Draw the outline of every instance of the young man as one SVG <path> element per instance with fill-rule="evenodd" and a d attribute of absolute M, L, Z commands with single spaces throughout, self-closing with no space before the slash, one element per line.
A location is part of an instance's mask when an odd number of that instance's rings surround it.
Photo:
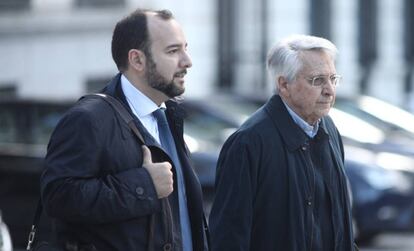
<path fill-rule="evenodd" d="M 184 77 L 192 63 L 187 51 L 187 43 L 182 29 L 169 11 L 137 10 L 117 23 L 113 33 L 112 44 L 112 56 L 120 72 L 105 88 L 102 92 L 119 100 L 134 117 L 135 123 L 144 138 L 145 146 L 141 146 L 132 132 L 115 111 L 102 99 L 81 99 L 60 121 L 51 137 L 46 158 L 46 168 L 41 179 L 42 202 L 47 213 L 56 219 L 56 231 L 57 243 L 69 250 L 206 250 L 201 189 L 198 179 L 190 166 L 189 157 L 183 138 L 183 129 L 180 106 L 172 99 L 185 91 Z"/>

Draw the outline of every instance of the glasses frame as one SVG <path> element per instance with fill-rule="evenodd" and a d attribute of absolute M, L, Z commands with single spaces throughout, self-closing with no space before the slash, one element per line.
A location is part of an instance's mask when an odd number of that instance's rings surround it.
<path fill-rule="evenodd" d="M 335 87 L 337 87 L 338 86 L 342 76 L 337 74 L 333 74 L 331 75 L 318 75 L 311 77 L 305 77 L 306 80 L 314 87 L 323 87 L 329 82 Z M 315 80 L 319 78 L 324 78 L 324 83 L 319 85 L 315 84 Z M 325 81 L 328 79 L 329 77 L 329 81 Z"/>

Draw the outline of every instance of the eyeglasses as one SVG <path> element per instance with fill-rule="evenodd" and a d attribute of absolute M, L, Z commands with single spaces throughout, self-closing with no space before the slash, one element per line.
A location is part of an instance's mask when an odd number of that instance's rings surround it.
<path fill-rule="evenodd" d="M 305 79 L 309 81 L 310 84 L 315 87 L 321 87 L 325 86 L 330 80 L 330 82 L 334 87 L 338 86 L 341 78 L 341 76 L 336 74 L 334 74 L 329 76 L 325 75 L 320 75 L 308 78 L 305 77 Z"/>

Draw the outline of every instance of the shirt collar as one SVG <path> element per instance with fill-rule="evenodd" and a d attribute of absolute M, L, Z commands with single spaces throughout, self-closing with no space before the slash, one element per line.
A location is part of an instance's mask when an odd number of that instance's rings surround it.
<path fill-rule="evenodd" d="M 131 83 L 122 73 L 121 79 L 121 83 L 122 89 L 126 98 L 134 113 L 140 118 L 150 115 L 156 110 L 159 108 L 156 103 L 155 103 L 148 97 L 137 88 L 131 84 Z M 164 107 L 165 109 L 165 103 L 162 103 L 160 107 Z"/>
<path fill-rule="evenodd" d="M 284 104 L 288 111 L 288 112 L 294 121 L 309 137 L 313 138 L 317 134 L 319 127 L 320 120 L 318 120 L 315 126 L 311 126 L 292 110 L 282 99 L 283 104 Z"/>

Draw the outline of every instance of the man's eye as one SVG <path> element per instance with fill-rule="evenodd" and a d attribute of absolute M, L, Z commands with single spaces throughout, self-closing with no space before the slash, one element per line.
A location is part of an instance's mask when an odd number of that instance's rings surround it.
<path fill-rule="evenodd" d="M 315 77 L 314 80 L 314 85 L 316 86 L 320 86 L 324 85 L 325 81 L 325 78 L 323 77 Z"/>
<path fill-rule="evenodd" d="M 172 49 L 174 50 L 170 50 L 169 49 L 168 54 L 173 54 L 179 51 L 177 50 L 179 49 Z"/>

